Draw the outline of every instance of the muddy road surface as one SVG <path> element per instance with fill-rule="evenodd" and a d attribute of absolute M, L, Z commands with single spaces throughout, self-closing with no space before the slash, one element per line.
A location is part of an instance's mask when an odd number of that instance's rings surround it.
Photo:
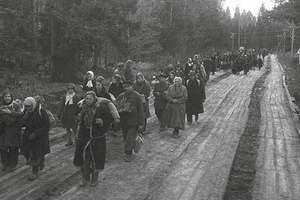
<path fill-rule="evenodd" d="M 0 173 L 0 200 L 28 199 L 95 200 L 193 200 L 224 199 L 224 194 L 235 194 L 235 192 L 245 192 L 240 188 L 234 186 L 239 182 L 227 181 L 232 179 L 237 154 L 244 146 L 240 141 L 249 123 L 249 115 L 251 98 L 255 98 L 254 92 L 255 88 L 264 84 L 261 94 L 259 110 L 261 114 L 261 119 L 257 126 L 258 149 L 255 153 L 254 168 L 251 181 L 247 190 L 249 195 L 244 198 L 261 200 L 268 199 L 300 199 L 299 190 L 299 171 L 300 167 L 298 156 L 300 146 L 296 124 L 289 106 L 283 80 L 283 72 L 275 56 L 271 56 L 271 71 L 263 78 L 267 68 L 251 70 L 248 75 L 234 75 L 223 72 L 218 72 L 207 85 L 207 98 L 205 104 L 205 113 L 201 114 L 198 122 L 188 126 L 182 131 L 179 139 L 172 138 L 172 129 L 160 133 L 157 120 L 154 114 L 153 101 L 150 101 L 152 116 L 149 121 L 148 132 L 145 138 L 145 143 L 139 153 L 135 157 L 133 162 L 127 163 L 123 161 L 123 143 L 121 135 L 107 137 L 107 162 L 106 167 L 100 177 L 100 184 L 94 188 L 89 187 L 83 188 L 77 187 L 80 180 L 79 172 L 72 164 L 74 147 L 65 147 L 64 137 L 65 133 L 61 128 L 51 129 L 51 147 L 52 153 L 47 156 L 45 169 L 40 175 L 38 180 L 30 182 L 26 179 L 30 171 L 28 166 L 24 165 L 24 161 L 20 156 L 20 162 L 16 171 L 8 174 Z M 261 81 L 260 85 L 255 83 Z"/>

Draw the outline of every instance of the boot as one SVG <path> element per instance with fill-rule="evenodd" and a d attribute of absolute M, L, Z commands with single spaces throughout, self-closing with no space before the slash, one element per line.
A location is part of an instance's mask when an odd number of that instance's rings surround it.
<path fill-rule="evenodd" d="M 174 139 L 175 138 L 179 138 L 180 137 L 179 134 L 179 129 L 174 129 L 173 134 Z"/>
<path fill-rule="evenodd" d="M 93 187 L 97 186 L 99 182 L 98 183 L 99 172 L 95 170 L 92 172 L 91 185 Z"/>
<path fill-rule="evenodd" d="M 32 173 L 28 178 L 29 181 L 33 181 L 37 179 L 38 177 L 39 166 L 33 166 L 32 169 Z"/>
<path fill-rule="evenodd" d="M 88 183 L 87 177 L 85 172 L 84 169 L 81 169 L 81 175 L 82 179 L 80 184 L 78 185 L 81 187 L 85 187 Z"/>
<path fill-rule="evenodd" d="M 71 130 L 67 130 L 67 136 L 66 134 L 67 138 L 67 143 L 65 145 L 66 147 L 74 145 L 73 144 L 72 135 L 72 131 Z"/>

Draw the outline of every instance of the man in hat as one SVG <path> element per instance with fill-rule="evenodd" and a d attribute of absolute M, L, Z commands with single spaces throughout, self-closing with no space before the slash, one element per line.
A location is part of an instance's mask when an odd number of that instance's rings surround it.
<path fill-rule="evenodd" d="M 120 114 L 120 118 L 123 135 L 123 137 L 125 144 L 125 153 L 124 162 L 131 162 L 133 158 L 133 152 L 135 145 L 136 138 L 138 134 L 138 132 L 142 132 L 144 126 L 145 120 L 144 122 L 145 117 L 143 103 L 140 94 L 133 89 L 133 81 L 128 80 L 123 83 L 124 91 L 117 99 L 117 107 Z"/>

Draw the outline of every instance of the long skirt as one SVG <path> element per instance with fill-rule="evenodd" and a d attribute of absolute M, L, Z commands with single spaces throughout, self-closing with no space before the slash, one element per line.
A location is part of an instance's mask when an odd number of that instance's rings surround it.
<path fill-rule="evenodd" d="M 179 104 L 169 103 L 168 105 L 167 103 L 166 109 L 164 115 L 165 122 L 167 126 L 167 127 L 172 128 L 184 129 L 185 127 L 185 118 L 186 108 L 185 104 Z"/>

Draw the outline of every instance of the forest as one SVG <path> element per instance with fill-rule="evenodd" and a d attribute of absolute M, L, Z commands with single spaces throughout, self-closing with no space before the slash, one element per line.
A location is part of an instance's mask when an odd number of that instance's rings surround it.
<path fill-rule="evenodd" d="M 236 8 L 235 13 L 231 14 L 230 10 L 222 7 L 222 0 L 8 0 L 0 2 L 0 67 L 10 67 L 22 71 L 34 71 L 40 68 L 45 71 L 49 72 L 55 81 L 72 81 L 78 78 L 78 72 L 88 69 L 102 69 L 108 71 L 116 62 L 123 62 L 129 59 L 139 62 L 148 62 L 160 66 L 175 62 L 179 60 L 183 62 L 194 54 L 204 55 L 235 50 L 242 46 L 249 48 L 266 48 L 275 50 L 279 48 L 284 51 L 290 51 L 290 37 L 292 28 L 298 25 L 300 21 L 300 2 L 296 0 L 276 0 L 276 6 L 268 12 L 262 4 L 257 18 L 251 13 Z M 296 42 L 300 35 L 296 28 L 295 34 Z"/>

